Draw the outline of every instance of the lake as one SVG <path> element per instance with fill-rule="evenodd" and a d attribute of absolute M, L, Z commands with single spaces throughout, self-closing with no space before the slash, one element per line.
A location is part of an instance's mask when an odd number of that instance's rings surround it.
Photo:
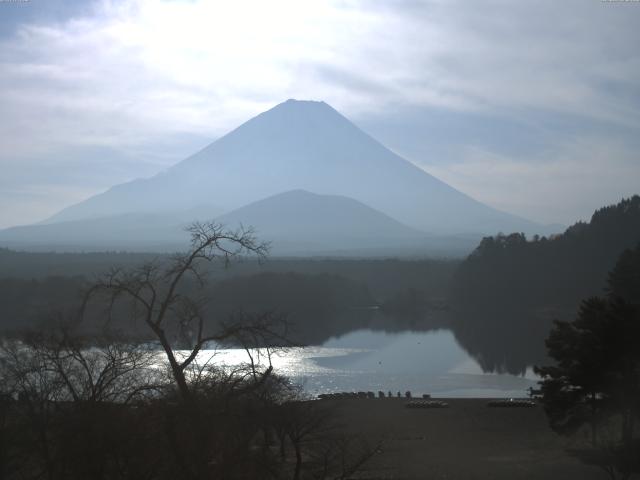
<path fill-rule="evenodd" d="M 297 383 L 301 384 L 307 393 L 314 396 L 321 393 L 363 391 L 403 393 L 409 389 L 415 397 L 427 393 L 435 397 L 526 397 L 528 387 L 537 388 L 537 378 L 530 369 L 522 376 L 504 374 L 484 373 L 477 362 L 459 346 L 452 332 L 448 330 L 434 330 L 426 332 L 388 332 L 363 329 L 330 339 L 320 346 L 290 349 L 285 353 L 274 356 L 272 363 L 276 372 L 287 376 Z M 219 350 L 216 362 L 232 365 L 246 360 L 246 352 L 240 349 Z M 202 352 L 202 356 L 208 356 L 209 352 Z"/>

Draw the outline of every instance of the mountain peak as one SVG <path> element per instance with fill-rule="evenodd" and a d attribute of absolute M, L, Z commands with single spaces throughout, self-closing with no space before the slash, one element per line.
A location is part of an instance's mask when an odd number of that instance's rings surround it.
<path fill-rule="evenodd" d="M 285 106 L 289 108 L 295 108 L 306 107 L 310 108 L 317 107 L 324 108 L 328 107 L 331 108 L 326 102 L 317 100 L 302 100 L 290 98 L 274 107 L 275 108 L 282 106 Z"/>
<path fill-rule="evenodd" d="M 230 212 L 252 202 L 295 189 L 352 198 L 413 228 L 432 233 L 494 233 L 498 231 L 536 231 L 538 226 L 527 221 L 495 210 L 474 200 L 435 178 L 382 145 L 325 102 L 290 99 L 251 119 L 195 154 L 154 177 L 117 186 L 102 194 L 69 208 L 52 218 L 50 222 L 107 216 L 130 212 L 133 208 L 141 212 L 163 212 L 169 210 L 186 210 L 200 204 L 214 204 L 224 211 Z"/>
<path fill-rule="evenodd" d="M 322 119 L 327 120 L 339 118 L 343 121 L 349 121 L 336 110 L 324 101 L 289 99 L 256 116 L 255 119 L 268 118 L 271 122 L 274 117 L 281 117 L 281 119 L 296 120 L 300 118 L 313 119 Z"/>
<path fill-rule="evenodd" d="M 290 98 L 285 101 L 280 104 L 280 105 L 285 104 L 300 104 L 319 105 L 327 105 L 326 102 L 317 100 L 303 100 L 291 98 Z"/>

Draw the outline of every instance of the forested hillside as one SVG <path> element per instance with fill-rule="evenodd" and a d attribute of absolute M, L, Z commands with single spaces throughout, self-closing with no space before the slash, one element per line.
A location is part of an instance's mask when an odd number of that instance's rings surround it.
<path fill-rule="evenodd" d="M 521 371 L 528 364 L 542 360 L 544 355 L 544 340 L 554 318 L 564 319 L 573 314 L 581 300 L 592 295 L 602 294 L 607 282 L 607 276 L 624 250 L 635 247 L 640 241 L 640 196 L 636 196 L 597 210 L 588 223 L 580 222 L 570 227 L 562 234 L 549 238 L 537 236 L 530 240 L 518 233 L 484 238 L 479 246 L 459 267 L 453 279 L 450 299 L 456 308 L 455 329 L 460 342 L 479 358 L 485 368 Z"/>

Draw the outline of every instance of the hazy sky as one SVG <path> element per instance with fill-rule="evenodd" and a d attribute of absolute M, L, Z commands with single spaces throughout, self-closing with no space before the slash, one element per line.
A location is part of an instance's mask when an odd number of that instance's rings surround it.
<path fill-rule="evenodd" d="M 490 205 L 539 221 L 569 223 L 589 216 L 593 209 L 640 190 L 640 2 L 587 0 L 345 1 L 186 1 L 134 0 L 118 1 L 34 0 L 0 2 L 0 227 L 40 220 L 68 205 L 123 181 L 153 174 L 189 155 L 250 117 L 289 98 L 325 100 L 386 145 L 453 186 Z"/>

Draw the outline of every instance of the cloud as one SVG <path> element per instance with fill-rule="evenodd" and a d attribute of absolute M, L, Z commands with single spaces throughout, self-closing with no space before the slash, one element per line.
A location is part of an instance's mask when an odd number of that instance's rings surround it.
<path fill-rule="evenodd" d="M 58 130 L 50 126 L 50 137 L 67 141 L 131 145 L 166 131 L 220 134 L 241 120 L 289 97 L 319 97 L 346 111 L 379 110 L 393 103 L 422 104 L 464 109 L 535 107 L 596 116 L 619 122 L 638 124 L 638 106 L 619 101 L 611 90 L 640 93 L 640 68 L 635 21 L 640 18 L 640 8 L 633 10 L 578 1 L 521 3 L 490 1 L 470 6 L 468 2 L 426 2 L 420 7 L 408 2 L 370 8 L 367 2 L 234 1 L 230 2 L 130 0 L 97 3 L 91 13 L 60 24 L 23 25 L 16 37 L 0 43 L 2 70 L 2 101 L 19 110 L 25 124 L 39 112 L 54 115 Z M 600 88 L 606 80 L 617 88 Z"/>
<path fill-rule="evenodd" d="M 638 193 L 638 179 L 640 175 L 640 155 L 637 150 L 631 150 L 606 138 L 590 138 L 557 145 L 543 155 L 534 155 L 516 160 L 484 149 L 471 146 L 466 147 L 460 161 L 446 165 L 428 165 L 423 168 L 453 186 L 492 206 L 507 211 L 516 211 L 529 218 L 544 223 L 561 223 L 570 224 L 580 220 L 588 221 L 596 208 L 618 202 L 622 198 Z"/>
<path fill-rule="evenodd" d="M 0 168 L 29 169 L 69 153 L 90 148 L 111 149 L 119 154 L 87 157 L 81 169 L 102 168 L 106 161 L 119 162 L 123 180 L 148 174 L 150 161 L 160 169 L 180 157 L 162 154 L 168 145 L 178 144 L 185 134 L 211 138 L 221 135 L 242 121 L 290 97 L 323 99 L 349 116 L 364 119 L 382 115 L 391 110 L 408 107 L 434 108 L 480 118 L 493 115 L 516 116 L 520 122 L 539 112 L 583 119 L 637 132 L 640 128 L 640 34 L 636 28 L 640 15 L 640 6 L 621 3 L 543 0 L 534 2 L 488 1 L 378 1 L 336 0 L 324 2 L 241 0 L 231 2 L 195 0 L 104 0 L 70 11 L 64 19 L 32 16 L 16 25 L 13 35 L 0 36 L 0 145 Z M 150 152 L 140 164 L 120 159 L 140 150 Z M 58 186 L 69 173 L 63 165 L 50 181 Z M 471 194 L 483 180 L 481 176 L 469 183 Z M 451 144 L 464 144 L 466 139 L 451 137 Z M 441 158 L 446 163 L 459 158 Z"/>

